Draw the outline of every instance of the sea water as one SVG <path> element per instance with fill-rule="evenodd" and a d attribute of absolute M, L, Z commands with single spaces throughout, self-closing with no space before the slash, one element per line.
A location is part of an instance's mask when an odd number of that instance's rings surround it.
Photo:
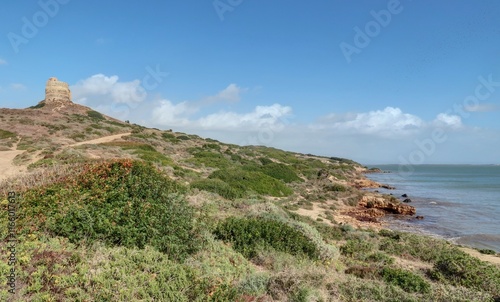
<path fill-rule="evenodd" d="M 396 165 L 378 165 L 385 173 L 377 173 L 367 174 L 367 177 L 377 182 L 394 186 L 395 190 L 377 189 L 381 193 L 392 194 L 402 200 L 406 199 L 400 196 L 406 193 L 411 200 L 410 205 L 415 207 L 418 215 L 424 216 L 424 220 L 418 220 L 413 217 L 387 216 L 387 220 L 391 228 L 417 232 L 440 237 L 451 240 L 457 243 L 483 249 L 492 249 L 500 253 L 500 165 L 416 165 L 409 167 L 404 167 Z"/>

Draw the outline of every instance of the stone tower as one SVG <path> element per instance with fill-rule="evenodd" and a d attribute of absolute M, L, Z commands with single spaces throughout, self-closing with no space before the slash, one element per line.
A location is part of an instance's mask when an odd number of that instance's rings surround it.
<path fill-rule="evenodd" d="M 59 81 L 56 77 L 51 77 L 47 82 L 45 90 L 45 103 L 71 103 L 71 92 L 67 83 Z"/>

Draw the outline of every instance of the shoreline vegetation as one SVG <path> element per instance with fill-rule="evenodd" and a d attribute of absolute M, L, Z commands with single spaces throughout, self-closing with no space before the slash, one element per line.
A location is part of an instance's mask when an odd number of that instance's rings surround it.
<path fill-rule="evenodd" d="M 373 172 L 348 159 L 295 153 L 261 146 L 239 146 L 193 135 L 147 128 L 86 113 L 85 109 L 71 105 L 60 111 L 44 107 L 22 110 L 0 110 L 0 129 L 9 129 L 10 133 L 0 140 L 4 152 L 25 150 L 15 161 L 17 174 L 0 182 L 0 236 L 8 238 L 9 209 L 8 192 L 16 192 L 16 232 L 15 293 L 10 293 L 6 280 L 0 283 L 0 300 L 9 301 L 330 301 L 500 301 L 500 265 L 488 261 L 499 256 L 479 254 L 441 239 L 388 229 L 380 218 L 389 213 L 416 217 L 415 208 L 390 195 L 367 191 L 362 188 L 390 187 L 369 180 L 364 173 Z M 7 240 L 1 243 L 0 275 L 8 277 L 10 270 L 7 254 Z"/>

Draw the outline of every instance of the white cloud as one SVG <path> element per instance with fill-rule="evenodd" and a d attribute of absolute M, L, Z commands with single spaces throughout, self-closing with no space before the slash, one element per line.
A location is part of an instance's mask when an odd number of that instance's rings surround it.
<path fill-rule="evenodd" d="M 0 59 L 0 65 L 7 65 L 8 64 L 6 60 L 2 59 Z"/>
<path fill-rule="evenodd" d="M 258 129 L 264 127 L 277 127 L 283 123 L 285 118 L 291 115 L 292 111 L 292 108 L 287 106 L 283 106 L 279 104 L 274 104 L 270 106 L 256 106 L 252 112 L 244 113 L 243 114 L 232 112 L 222 112 L 211 114 L 198 120 L 197 123 L 204 129 L 219 129 L 223 130 L 236 129 L 245 130 L 245 131 Z"/>
<path fill-rule="evenodd" d="M 168 127 L 188 127 L 192 129 L 202 130 L 241 131 L 245 132 L 255 130 L 264 127 L 272 127 L 276 129 L 283 125 L 286 118 L 291 115 L 292 110 L 291 107 L 283 106 L 279 104 L 274 104 L 270 106 L 256 106 L 253 111 L 245 113 L 240 113 L 223 111 L 206 115 L 206 116 L 198 118 L 190 117 L 200 109 L 192 106 L 191 107 L 189 102 L 183 102 L 175 104 L 167 100 L 162 100 L 152 113 L 152 122 L 157 125 Z"/>
<path fill-rule="evenodd" d="M 447 127 L 455 129 L 463 127 L 462 126 L 462 122 L 460 116 L 455 115 L 451 115 L 444 113 L 439 113 L 433 123 L 435 126 L 442 127 Z"/>
<path fill-rule="evenodd" d="M 197 110 L 189 106 L 187 102 L 183 102 L 175 104 L 168 100 L 162 100 L 157 107 L 153 110 L 152 114 L 152 118 L 153 122 L 159 125 L 168 126 L 168 127 L 175 126 L 184 126 L 189 125 L 190 121 L 189 122 L 188 116 Z"/>
<path fill-rule="evenodd" d="M 240 101 L 241 97 L 241 93 L 245 92 L 247 89 L 242 88 L 233 83 L 218 93 L 214 96 L 210 96 L 205 98 L 203 101 L 205 103 L 228 102 L 236 102 Z"/>
<path fill-rule="evenodd" d="M 135 107 L 146 99 L 147 95 L 146 91 L 141 85 L 141 80 L 135 80 L 128 82 L 120 82 L 118 76 L 111 76 L 109 77 L 102 74 L 97 74 L 80 81 L 70 87 L 74 102 L 90 105 L 126 104 L 129 106 Z"/>
<path fill-rule="evenodd" d="M 238 113 L 230 111 L 221 111 L 214 113 L 209 113 L 209 105 L 222 102 L 238 102 L 241 98 L 241 94 L 248 89 L 239 87 L 237 84 L 231 84 L 213 96 L 206 97 L 200 101 L 186 101 L 175 104 L 169 100 L 163 100 L 158 103 L 152 111 L 151 120 L 155 125 L 167 127 L 189 127 L 189 129 L 203 130 L 239 131 L 251 131 L 266 126 L 275 126 L 280 125 L 283 118 L 291 114 L 292 108 L 276 104 L 269 106 L 257 106 L 250 112 L 242 113 Z M 202 109 L 205 113 L 200 117 L 193 117 L 194 113 L 199 113 Z"/>
<path fill-rule="evenodd" d="M 214 95 L 197 100 L 176 102 L 166 99 L 151 101 L 139 80 L 121 82 L 117 76 L 106 76 L 102 74 L 97 74 L 79 82 L 71 87 L 75 101 L 86 104 L 102 112 L 123 119 L 129 119 L 151 127 L 167 128 L 214 138 L 226 142 L 241 144 L 261 144 L 300 152 L 351 158 L 365 162 L 397 162 L 401 156 L 407 158 L 418 146 L 413 143 L 417 140 L 424 141 L 432 136 L 433 130 L 437 127 L 441 128 L 448 139 L 444 143 L 436 144 L 436 152 L 425 157 L 425 162 L 443 162 L 450 161 L 450 150 L 469 150 L 471 145 L 463 142 L 474 141 L 483 130 L 464 126 L 460 116 L 440 112 L 433 120 L 426 120 L 395 107 L 387 107 L 383 109 L 359 113 L 329 114 L 311 124 L 299 124 L 292 122 L 292 107 L 280 104 L 275 104 L 268 106 L 257 106 L 244 112 L 233 110 L 219 110 L 222 103 L 230 103 L 235 109 L 246 89 L 232 83 Z M 469 111 L 490 111 L 494 106 L 483 104 L 474 108 L 468 108 Z"/>
<path fill-rule="evenodd" d="M 22 90 L 26 89 L 26 86 L 20 83 L 14 83 L 10 84 L 11 89 L 16 90 Z"/>
<path fill-rule="evenodd" d="M 410 134 L 421 128 L 426 123 L 418 117 L 414 115 L 402 112 L 400 108 L 387 107 L 383 110 L 372 111 L 365 113 L 352 113 L 341 115 L 331 114 L 321 119 L 319 124 L 311 126 L 314 129 L 329 129 L 343 132 L 347 134 L 364 134 L 375 135 L 385 137 L 392 137 Z"/>

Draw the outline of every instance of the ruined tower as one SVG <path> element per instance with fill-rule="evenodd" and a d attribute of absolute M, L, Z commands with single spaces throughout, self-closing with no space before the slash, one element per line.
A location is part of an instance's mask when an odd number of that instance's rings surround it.
<path fill-rule="evenodd" d="M 51 77 L 47 82 L 45 90 L 45 103 L 71 103 L 71 93 L 69 89 L 69 85 L 67 83 L 59 81 L 56 77 Z"/>

